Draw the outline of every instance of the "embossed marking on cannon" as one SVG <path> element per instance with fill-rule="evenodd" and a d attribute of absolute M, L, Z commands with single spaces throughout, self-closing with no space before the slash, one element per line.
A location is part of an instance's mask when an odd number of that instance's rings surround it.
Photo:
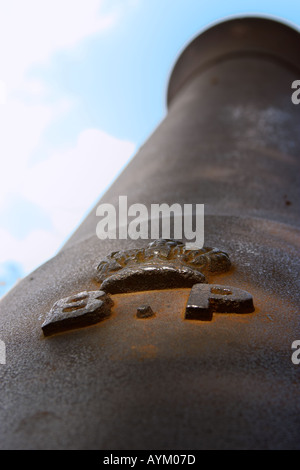
<path fill-rule="evenodd" d="M 190 320 L 197 320 L 208 321 L 212 320 L 213 312 L 224 313 L 252 313 L 254 310 L 253 299 L 251 294 L 238 288 L 220 285 L 202 284 L 195 284 L 192 288 L 186 308 L 185 319 Z"/>
<path fill-rule="evenodd" d="M 207 247 L 197 250 L 188 250 L 183 242 L 172 239 L 159 239 L 150 243 L 144 248 L 112 252 L 97 265 L 96 280 L 101 283 L 101 289 L 110 294 L 162 289 L 191 287 L 195 284 L 207 282 L 205 273 L 214 273 L 228 271 L 231 265 L 229 257 L 226 253 L 216 248 Z"/>
<path fill-rule="evenodd" d="M 59 300 L 53 305 L 42 326 L 42 329 L 45 336 L 49 336 L 56 333 L 77 328 L 95 324 L 110 316 L 111 308 L 113 302 L 109 296 L 103 291 L 86 291 Z"/>

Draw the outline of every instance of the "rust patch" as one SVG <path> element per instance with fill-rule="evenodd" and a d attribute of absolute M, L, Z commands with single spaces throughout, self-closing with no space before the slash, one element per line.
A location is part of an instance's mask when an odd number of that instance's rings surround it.
<path fill-rule="evenodd" d="M 131 346 L 131 349 L 135 357 L 139 360 L 151 359 L 156 357 L 157 355 L 157 347 L 151 344 L 145 344 L 147 345 L 135 346 L 136 345 Z"/>
<path fill-rule="evenodd" d="M 156 315 L 152 318 L 154 322 L 156 317 L 162 315 L 167 316 L 176 314 L 180 317 L 184 318 L 185 309 L 191 289 L 187 288 L 188 289 L 179 289 L 157 290 L 120 294 L 116 294 L 112 296 L 114 304 L 113 311 L 116 315 L 121 315 L 127 312 L 132 312 L 132 316 L 135 316 L 138 309 L 141 305 L 150 305 Z"/>
<path fill-rule="evenodd" d="M 112 252 L 98 264 L 96 271 L 96 278 L 101 284 L 101 290 L 111 294 L 135 292 L 139 291 L 191 287 L 195 284 L 207 282 L 205 274 L 229 271 L 231 264 L 229 257 L 226 253 L 216 248 L 208 247 L 192 250 L 187 249 L 183 242 L 173 239 L 159 239 L 150 243 L 144 248 Z"/>
<path fill-rule="evenodd" d="M 56 302 L 48 313 L 42 327 L 44 336 L 50 336 L 54 334 L 77 328 L 93 325 L 110 316 L 111 310 L 113 303 L 110 297 L 103 291 L 85 291 L 75 295 L 64 298 Z"/>

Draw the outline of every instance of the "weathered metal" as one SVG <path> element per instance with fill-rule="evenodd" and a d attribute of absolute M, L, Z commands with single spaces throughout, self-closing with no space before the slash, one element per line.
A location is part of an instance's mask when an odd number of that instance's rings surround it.
<path fill-rule="evenodd" d="M 222 272 L 229 270 L 231 265 L 230 260 L 227 254 L 215 248 L 206 247 L 196 250 L 191 250 L 187 249 L 184 243 L 178 240 L 172 240 L 160 239 L 151 242 L 144 248 L 121 251 L 114 251 L 98 264 L 97 269 L 96 281 L 101 282 L 101 289 L 108 293 L 113 294 L 149 290 L 190 287 L 197 283 L 206 282 L 205 272 L 213 273 Z"/>
<path fill-rule="evenodd" d="M 142 305 L 137 308 L 137 318 L 141 318 L 145 319 L 146 318 L 150 318 L 154 316 L 155 314 L 152 309 L 150 305 Z"/>
<path fill-rule="evenodd" d="M 96 235 L 97 216 L 94 209 L 58 255 L 18 284 L 1 302 L 0 331 L 7 350 L 6 366 L 1 366 L 0 448 L 45 449 L 299 449 L 299 368 L 291 362 L 291 344 L 300 337 L 299 316 L 299 294 L 300 108 L 291 102 L 291 84 L 300 77 L 300 34 L 285 25 L 267 19 L 246 18 L 229 21 L 208 30 L 188 46 L 179 59 L 170 80 L 168 96 L 169 108 L 167 116 L 100 202 L 116 205 L 120 195 L 127 195 L 129 204 L 142 203 L 150 207 L 152 203 L 205 204 L 205 245 L 218 247 L 231 258 L 231 270 L 216 273 L 204 272 L 208 284 L 245 290 L 254 297 L 255 312 L 248 314 L 214 313 L 211 321 L 185 320 L 185 314 L 191 287 L 112 294 L 114 303 L 109 319 L 87 328 L 81 328 L 44 338 L 41 326 L 55 301 L 84 292 L 100 290 L 100 281 L 94 278 L 96 266 L 112 252 L 147 250 L 147 240 L 99 240 Z M 149 305 L 155 315 L 146 319 L 137 317 L 138 307 Z"/>
<path fill-rule="evenodd" d="M 192 289 L 187 303 L 185 315 L 185 319 L 206 320 L 204 321 L 211 320 L 213 312 L 224 313 L 251 313 L 255 311 L 252 296 L 247 292 L 240 289 L 219 285 L 195 284 Z"/>
<path fill-rule="evenodd" d="M 66 331 L 72 329 L 93 325 L 110 316 L 113 302 L 109 296 L 105 292 L 101 291 L 87 292 L 85 291 L 80 293 L 57 301 L 53 306 L 42 325 L 42 329 L 45 336 L 49 336 L 56 333 Z"/>

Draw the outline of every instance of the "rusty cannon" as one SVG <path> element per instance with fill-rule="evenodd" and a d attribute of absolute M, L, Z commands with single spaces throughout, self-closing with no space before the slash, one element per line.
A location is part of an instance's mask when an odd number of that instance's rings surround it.
<path fill-rule="evenodd" d="M 300 107 L 292 102 L 292 84 L 300 78 L 300 37 L 298 32 L 281 23 L 261 18 L 240 18 L 220 23 L 200 34 L 181 54 L 170 77 L 167 116 L 90 214 L 57 255 L 24 279 L 1 301 L 0 329 L 7 356 L 6 365 L 1 365 L 0 448 L 7 449 L 299 449 L 299 366 L 292 359 L 292 345 L 300 339 L 299 316 L 299 295 Z M 127 205 L 142 204 L 150 215 L 152 205 L 204 206 L 204 246 L 189 248 L 185 237 L 165 236 L 126 236 L 129 222 L 121 227 L 123 236 L 98 238 L 99 208 L 119 207 L 119 196 L 126 197 Z"/>

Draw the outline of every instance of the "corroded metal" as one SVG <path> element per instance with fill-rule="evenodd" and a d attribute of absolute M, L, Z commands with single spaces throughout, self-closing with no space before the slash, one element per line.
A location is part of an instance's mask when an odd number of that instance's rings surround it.
<path fill-rule="evenodd" d="M 108 317 L 109 317 L 113 303 L 110 297 L 104 291 L 96 291 L 88 292 L 84 291 L 73 296 L 61 299 L 55 303 L 47 315 L 42 327 L 43 332 L 46 337 L 56 333 L 65 331 L 76 328 L 83 327 L 95 324 Z"/>
<path fill-rule="evenodd" d="M 171 239 L 159 239 L 148 244 L 146 248 L 113 252 L 97 265 L 98 278 L 101 282 L 101 291 L 89 292 L 83 292 L 56 302 L 48 314 L 42 328 L 45 336 L 72 329 L 97 323 L 110 315 L 110 308 L 114 304 L 108 294 L 130 293 L 139 291 L 166 290 L 174 288 L 186 288 L 194 286 L 191 291 L 185 314 L 185 319 L 192 319 L 211 320 L 213 311 L 225 311 L 236 312 L 247 309 L 252 312 L 254 309 L 251 295 L 237 289 L 203 284 L 207 282 L 204 272 L 220 273 L 229 270 L 231 264 L 227 254 L 215 248 L 206 247 L 198 250 L 188 250 L 182 241 Z M 138 306 L 136 316 L 138 318 L 149 318 L 155 316 L 154 312 L 149 304 Z M 249 296 L 251 305 L 249 310 Z"/>
<path fill-rule="evenodd" d="M 150 318 L 155 316 L 155 314 L 152 309 L 150 305 L 142 305 L 137 308 L 137 318 L 143 319 Z"/>
<path fill-rule="evenodd" d="M 196 39 L 183 53 L 172 75 L 168 93 L 170 106 L 166 117 L 97 205 L 104 203 L 116 205 L 119 195 L 128 196 L 128 204 L 187 203 L 205 204 L 205 243 L 229 252 L 233 268 L 224 273 L 201 270 L 208 282 L 218 285 L 231 285 L 252 293 L 255 304 L 255 315 L 214 313 L 212 322 L 186 320 L 184 315 L 192 287 L 114 294 L 110 318 L 93 327 L 77 329 L 75 333 L 54 335 L 48 342 L 41 335 L 41 320 L 54 303 L 77 292 L 98 290 L 105 279 L 94 282 L 96 264 L 107 258 L 108 253 L 137 247 L 132 240 L 98 239 L 95 232 L 98 221 L 95 208 L 56 256 L 24 279 L 1 300 L 0 335 L 7 347 L 7 364 L 0 367 L 1 404 L 0 409 L 0 445 L 1 449 L 186 449 L 299 449 L 299 368 L 291 360 L 291 346 L 300 334 L 299 316 L 300 294 L 299 286 L 300 108 L 291 102 L 291 84 L 299 78 L 300 34 L 289 27 L 266 19 L 245 18 L 231 20 Z M 148 304 L 156 315 L 147 320 L 137 319 L 137 308 Z M 123 265 L 115 271 L 108 272 L 108 277 L 124 270 Z M 147 250 L 147 241 L 139 240 L 137 244 Z"/>
<path fill-rule="evenodd" d="M 193 287 L 190 294 L 186 308 L 185 317 L 188 320 L 202 320 L 207 321 L 212 320 L 213 312 L 224 313 L 252 313 L 254 309 L 253 299 L 251 294 L 239 288 L 220 285 L 195 284 Z"/>
<path fill-rule="evenodd" d="M 108 277 L 101 285 L 101 289 L 108 293 L 112 294 L 133 292 L 172 288 L 179 288 L 190 287 L 197 283 L 205 282 L 205 276 L 201 273 L 184 266 L 179 267 L 159 264 L 161 265 L 138 266 L 134 268 L 126 268 L 121 270 L 116 274 Z"/>
<path fill-rule="evenodd" d="M 101 282 L 101 289 L 112 294 L 148 290 L 191 287 L 197 283 L 206 283 L 205 273 L 209 272 L 214 273 L 219 273 L 229 270 L 231 264 L 229 257 L 226 253 L 215 248 L 207 247 L 197 250 L 188 250 L 183 242 L 171 239 L 159 239 L 150 243 L 144 248 L 112 252 L 98 264 L 96 279 Z"/>

